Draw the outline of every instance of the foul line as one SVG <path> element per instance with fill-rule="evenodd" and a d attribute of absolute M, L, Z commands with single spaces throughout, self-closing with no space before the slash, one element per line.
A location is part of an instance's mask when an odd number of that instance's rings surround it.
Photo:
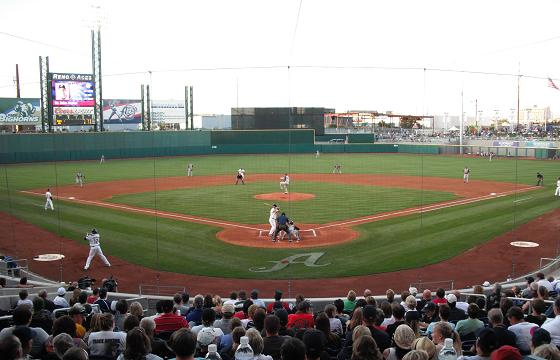
<path fill-rule="evenodd" d="M 534 187 L 529 187 L 527 188 L 517 189 L 494 195 L 487 195 L 473 198 L 450 201 L 442 204 L 438 204 L 428 205 L 421 208 L 416 208 L 382 214 L 343 222 L 339 222 L 322 226 L 316 227 L 316 230 L 324 229 L 336 226 L 344 226 L 359 223 L 366 223 L 381 219 L 392 217 L 396 217 L 413 214 L 429 212 L 446 208 L 468 204 L 490 199 L 502 197 L 518 192 L 528 191 L 534 189 Z"/>
<path fill-rule="evenodd" d="M 420 213 L 425 213 L 456 206 L 464 205 L 491 199 L 503 197 L 514 193 L 527 191 L 535 189 L 535 186 L 513 190 L 493 195 L 488 195 L 472 198 L 455 200 L 438 204 L 429 205 L 419 208 L 415 208 L 391 212 L 342 222 L 338 222 L 325 225 L 302 231 L 311 231 L 316 238 L 316 230 L 326 229 L 333 227 L 372 222 L 382 219 Z M 178 219 L 198 223 L 205 223 L 219 226 L 224 228 L 231 227 L 259 231 L 259 234 L 265 230 L 249 226 L 204 218 L 194 217 L 157 210 L 132 207 L 126 205 L 116 204 L 98 201 L 86 200 L 60 196 L 56 197 L 71 202 L 93 205 L 100 207 L 119 209 L 131 212 L 142 213 L 169 219 Z M 29 191 L 22 190 L 20 192 L 37 196 L 43 196 L 43 194 Z M 518 202 L 531 199 L 530 197 L 513 201 Z"/>
<path fill-rule="evenodd" d="M 105 202 L 77 199 L 70 199 L 69 197 L 57 196 L 57 198 L 66 200 L 72 202 L 94 205 L 100 207 L 120 209 L 132 212 L 143 213 L 160 217 L 175 219 L 173 218 L 200 223 L 207 223 L 220 226 L 225 228 L 228 227 L 234 227 L 258 231 L 260 229 L 244 225 L 224 222 L 204 218 L 192 217 L 185 215 L 170 213 L 168 212 L 150 209 L 145 209 L 127 206 L 127 205 L 114 204 Z M 21 192 L 33 195 L 42 196 L 43 194 L 27 191 L 22 191 Z"/>

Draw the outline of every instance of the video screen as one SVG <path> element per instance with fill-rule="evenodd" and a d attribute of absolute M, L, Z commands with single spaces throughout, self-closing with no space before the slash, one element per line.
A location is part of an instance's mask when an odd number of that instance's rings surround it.
<path fill-rule="evenodd" d="M 94 107 L 94 85 L 93 81 L 66 81 L 52 80 L 52 102 L 53 106 L 62 106 L 85 107 Z"/>

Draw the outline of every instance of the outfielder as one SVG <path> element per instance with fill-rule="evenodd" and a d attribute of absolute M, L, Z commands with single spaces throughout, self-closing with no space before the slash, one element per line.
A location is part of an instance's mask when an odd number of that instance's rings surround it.
<path fill-rule="evenodd" d="M 100 160 L 100 164 L 104 163 L 105 161 L 104 153 L 103 155 L 102 153 Z"/>
<path fill-rule="evenodd" d="M 84 267 L 84 271 L 87 271 L 94 256 L 98 255 L 108 268 L 111 265 L 108 260 L 104 255 L 100 246 L 100 236 L 96 229 L 92 229 L 91 233 L 87 233 L 83 240 L 88 240 L 90 247 L 90 251 Z"/>
<path fill-rule="evenodd" d="M 269 232 L 269 236 L 272 237 L 274 236 L 276 228 L 276 220 L 278 215 L 279 209 L 276 204 L 273 204 L 271 209 L 270 210 L 269 222 L 271 226 L 271 228 Z"/>
<path fill-rule="evenodd" d="M 194 167 L 192 163 L 189 163 L 187 166 L 187 176 L 192 176 L 193 172 L 193 167 Z"/>
<path fill-rule="evenodd" d="M 555 192 L 555 196 L 560 196 L 560 177 L 558 177 L 557 182 L 557 187 Z"/>
<path fill-rule="evenodd" d="M 468 183 L 469 181 L 470 169 L 467 167 L 465 167 L 463 172 L 464 176 L 463 177 L 464 183 Z"/>
<path fill-rule="evenodd" d="M 288 194 L 288 187 L 290 183 L 290 179 L 286 172 L 285 175 L 279 179 L 281 180 L 279 184 L 280 184 L 280 189 L 285 193 L 283 194 Z"/>
<path fill-rule="evenodd" d="M 52 195 L 49 188 L 46 192 L 45 194 L 46 202 L 44 208 L 46 211 L 49 206 L 54 212 L 54 208 L 52 200 Z"/>

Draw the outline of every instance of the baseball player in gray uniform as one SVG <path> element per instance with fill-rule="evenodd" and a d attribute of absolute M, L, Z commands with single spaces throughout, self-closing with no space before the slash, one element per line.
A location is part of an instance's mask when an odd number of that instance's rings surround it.
<path fill-rule="evenodd" d="M 92 233 L 87 233 L 83 240 L 88 240 L 90 247 L 90 251 L 84 267 L 84 271 L 87 271 L 94 256 L 98 255 L 108 268 L 111 265 L 108 260 L 104 255 L 100 246 L 100 236 L 95 228 L 90 232 Z"/>

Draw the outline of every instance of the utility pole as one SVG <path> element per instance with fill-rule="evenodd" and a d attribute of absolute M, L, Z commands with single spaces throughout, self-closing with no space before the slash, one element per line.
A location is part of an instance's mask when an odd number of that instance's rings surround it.
<path fill-rule="evenodd" d="M 16 76 L 15 80 L 16 84 L 16 97 L 19 98 L 21 97 L 20 89 L 19 72 L 19 66 L 20 65 L 16 64 Z"/>

